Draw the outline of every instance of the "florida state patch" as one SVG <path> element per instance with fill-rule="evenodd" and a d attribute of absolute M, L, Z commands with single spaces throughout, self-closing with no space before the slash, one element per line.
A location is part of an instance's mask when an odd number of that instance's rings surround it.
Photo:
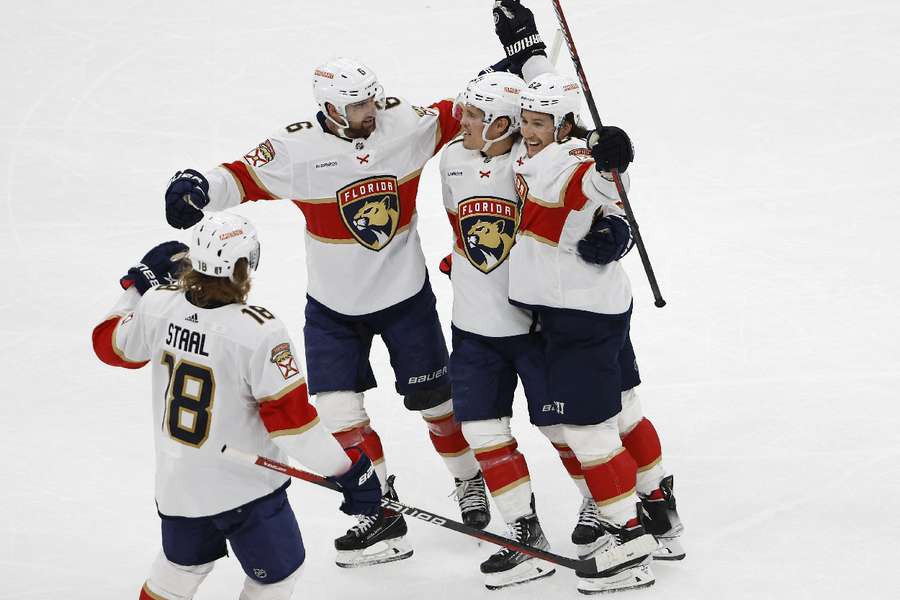
<path fill-rule="evenodd" d="M 463 248 L 470 263 L 484 273 L 490 272 L 505 261 L 515 240 L 515 233 L 519 219 L 518 207 L 516 203 L 506 199 L 495 197 L 472 197 L 459 202 L 458 209 L 460 231 L 464 238 Z"/>
<path fill-rule="evenodd" d="M 275 151 L 273 145 L 269 139 L 267 139 L 261 143 L 253 150 L 243 157 L 248 164 L 253 167 L 257 167 L 262 166 L 272 161 L 275 156 Z"/>
<path fill-rule="evenodd" d="M 299 369 L 296 365 L 289 343 L 282 343 L 272 348 L 270 361 L 277 366 L 286 380 L 300 373 Z"/>
<path fill-rule="evenodd" d="M 359 180 L 337 191 L 338 206 L 343 222 L 356 241 L 370 250 L 379 251 L 391 242 L 396 232 L 400 217 L 399 185 L 396 176 L 376 176 Z"/>

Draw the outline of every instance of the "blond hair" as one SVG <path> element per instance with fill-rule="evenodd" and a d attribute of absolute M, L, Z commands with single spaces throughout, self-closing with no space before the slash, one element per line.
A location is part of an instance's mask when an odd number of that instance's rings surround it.
<path fill-rule="evenodd" d="M 232 277 L 212 277 L 199 272 L 193 269 L 188 260 L 179 277 L 178 285 L 188 296 L 191 302 L 202 309 L 236 303 L 245 305 L 250 289 L 250 276 L 247 258 L 240 258 L 235 265 Z"/>

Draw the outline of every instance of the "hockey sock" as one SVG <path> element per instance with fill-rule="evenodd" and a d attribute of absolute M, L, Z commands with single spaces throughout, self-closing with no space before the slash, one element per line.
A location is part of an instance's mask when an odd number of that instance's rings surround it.
<path fill-rule="evenodd" d="M 582 496 L 586 498 L 591 498 L 592 496 L 585 479 L 580 463 L 574 453 L 568 445 L 554 442 L 553 445 L 557 452 L 564 467 L 572 479 Z"/>
<path fill-rule="evenodd" d="M 455 478 L 463 480 L 470 479 L 477 475 L 479 468 L 478 464 L 463 434 L 459 423 L 454 417 L 449 400 L 445 403 L 432 409 L 428 409 L 421 412 L 427 426 L 432 445 L 444 461 L 449 471 Z"/>
<path fill-rule="evenodd" d="M 140 600 L 189 600 L 193 598 L 198 588 L 205 578 L 213 570 L 214 562 L 193 566 L 178 565 L 167 560 L 163 552 L 161 551 L 152 565 L 150 575 L 144 585 L 139 596 Z"/>
<path fill-rule="evenodd" d="M 622 437 L 622 443 L 637 463 L 637 492 L 642 495 L 648 495 L 659 487 L 659 483 L 666 474 L 661 462 L 661 446 L 659 438 L 653 425 L 647 418 L 642 418 L 629 432 Z"/>
<path fill-rule="evenodd" d="M 507 523 L 511 523 L 521 517 L 532 514 L 531 500 L 532 490 L 528 468 L 525 458 L 517 449 L 517 440 L 511 439 L 501 445 L 476 449 L 475 456 L 480 466 L 486 483 L 502 516 Z"/>
<path fill-rule="evenodd" d="M 586 482 L 603 518 L 617 525 L 621 525 L 634 517 L 635 505 L 638 500 L 635 490 L 637 465 L 634 459 L 625 448 L 620 447 L 616 452 L 602 459 L 581 463 Z"/>
<path fill-rule="evenodd" d="M 383 494 L 387 492 L 387 472 L 381 440 L 377 433 L 366 422 L 366 424 L 332 434 L 344 449 L 354 446 L 360 446 L 372 462 L 380 482 Z"/>

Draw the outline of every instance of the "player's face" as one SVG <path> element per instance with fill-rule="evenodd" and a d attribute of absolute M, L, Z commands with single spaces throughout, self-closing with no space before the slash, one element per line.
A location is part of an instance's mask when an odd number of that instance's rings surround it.
<path fill-rule="evenodd" d="M 347 105 L 345 109 L 348 123 L 346 130 L 346 134 L 352 138 L 366 138 L 373 133 L 376 128 L 376 113 L 377 109 L 374 97 L 363 101 Z"/>
<path fill-rule="evenodd" d="M 521 114 L 521 134 L 525 144 L 528 157 L 533 157 L 547 146 L 555 141 L 555 130 L 553 116 L 549 114 L 523 110 Z"/>
<path fill-rule="evenodd" d="M 484 112 L 476 107 L 466 103 L 463 109 L 460 121 L 463 134 L 463 144 L 465 149 L 472 150 L 480 150 L 484 144 L 482 138 L 484 127 Z"/>

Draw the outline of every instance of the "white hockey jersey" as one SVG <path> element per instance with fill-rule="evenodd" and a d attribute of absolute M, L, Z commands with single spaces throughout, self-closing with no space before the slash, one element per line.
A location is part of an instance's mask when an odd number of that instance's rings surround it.
<path fill-rule="evenodd" d="M 308 294 L 334 311 L 348 315 L 368 314 L 391 306 L 419 292 L 427 274 L 416 226 L 416 198 L 420 174 L 425 163 L 459 132 L 459 123 L 452 116 L 452 102 L 448 99 L 425 108 L 413 106 L 397 98 L 388 97 L 384 109 L 378 112 L 376 130 L 366 139 L 345 139 L 324 131 L 320 122 L 299 122 L 268 138 L 238 161 L 225 164 L 205 174 L 210 185 L 208 210 L 221 210 L 249 200 L 291 199 L 305 215 Z"/>
<path fill-rule="evenodd" d="M 451 275 L 454 296 L 452 318 L 453 324 L 462 330 L 489 337 L 502 337 L 528 333 L 532 320 L 530 312 L 508 303 L 509 275 L 508 255 L 515 241 L 515 233 L 520 217 L 520 204 L 515 192 L 513 165 L 519 146 L 514 146 L 512 152 L 500 156 L 486 157 L 478 151 L 464 149 L 461 139 L 449 144 L 442 153 L 440 167 L 444 204 L 454 232 L 454 258 Z"/>
<path fill-rule="evenodd" d="M 285 446 L 294 458 L 325 475 L 339 474 L 349 468 L 351 463 L 335 439 L 321 426 L 315 409 L 308 401 L 305 381 L 286 327 L 263 307 L 233 304 L 209 310 L 192 305 L 175 285 L 153 288 L 141 298 L 133 287 L 126 292 L 109 317 L 93 330 L 94 351 L 105 363 L 132 369 L 152 363 L 152 397 L 156 455 L 156 499 L 160 513 L 169 516 L 197 517 L 218 514 L 270 493 L 284 484 L 288 477 L 276 472 L 227 460 L 220 452 L 223 445 L 286 462 Z"/>
<path fill-rule="evenodd" d="M 602 266 L 583 261 L 577 253 L 577 243 L 589 230 L 595 215 L 625 215 L 618 204 L 618 193 L 610 175 L 597 172 L 590 154 L 581 140 L 573 139 L 560 143 L 552 143 L 532 158 L 528 158 L 523 147 L 516 148 L 517 159 L 513 167 L 516 174 L 516 192 L 524 204 L 516 241 L 510 256 L 510 300 L 522 306 L 574 309 L 604 314 L 622 314 L 628 310 L 632 301 L 630 282 L 623 268 L 617 261 Z M 628 175 L 622 174 L 623 185 L 628 186 Z"/>

